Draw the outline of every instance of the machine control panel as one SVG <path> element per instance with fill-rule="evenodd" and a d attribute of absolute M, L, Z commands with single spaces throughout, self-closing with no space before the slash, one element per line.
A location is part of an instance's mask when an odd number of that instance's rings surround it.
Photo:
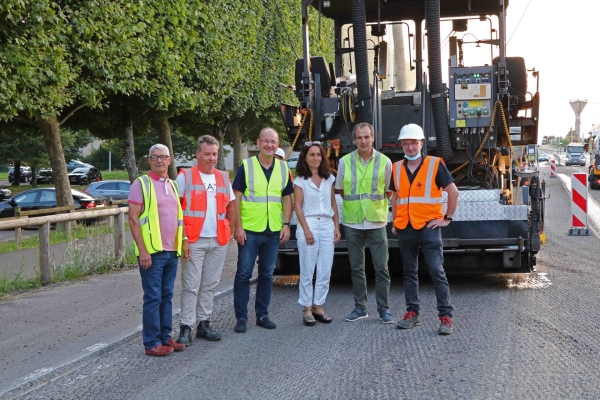
<path fill-rule="evenodd" d="M 491 119 L 494 104 L 493 81 L 493 67 L 489 66 L 483 67 L 456 67 L 450 68 L 450 97 L 449 101 L 450 123 L 450 128 L 476 128 L 489 126 Z"/>

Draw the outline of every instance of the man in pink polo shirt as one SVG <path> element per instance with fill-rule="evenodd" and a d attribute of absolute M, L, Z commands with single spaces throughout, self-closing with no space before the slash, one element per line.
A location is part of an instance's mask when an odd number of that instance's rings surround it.
<path fill-rule="evenodd" d="M 148 157 L 151 169 L 147 176 L 140 176 L 132 183 L 128 199 L 129 205 L 129 221 L 133 238 L 135 242 L 144 294 L 143 299 L 143 328 L 142 332 L 145 354 L 152 356 L 165 356 L 174 351 L 182 351 L 186 346 L 174 341 L 171 336 L 172 326 L 172 300 L 179 256 L 181 256 L 183 223 L 183 218 L 176 181 L 171 181 L 168 177 L 168 169 L 171 159 L 168 148 L 160 143 L 150 148 Z"/>

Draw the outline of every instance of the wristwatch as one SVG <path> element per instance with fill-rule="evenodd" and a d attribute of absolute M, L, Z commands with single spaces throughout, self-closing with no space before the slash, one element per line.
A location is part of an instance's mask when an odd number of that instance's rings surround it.
<path fill-rule="evenodd" d="M 444 215 L 444 220 L 449 221 L 453 221 L 453 218 L 448 216 L 449 215 Z"/>
<path fill-rule="evenodd" d="M 283 224 L 284 226 L 288 226 L 289 227 L 290 226 L 290 222 L 284 222 Z"/>

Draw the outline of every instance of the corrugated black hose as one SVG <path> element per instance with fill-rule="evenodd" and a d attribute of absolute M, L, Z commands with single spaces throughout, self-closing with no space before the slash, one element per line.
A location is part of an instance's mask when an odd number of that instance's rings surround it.
<path fill-rule="evenodd" d="M 352 15 L 354 42 L 354 46 L 357 86 L 358 91 L 357 100 L 359 106 L 358 110 L 356 123 L 366 122 L 372 124 L 373 122 L 371 103 L 371 92 L 369 82 L 368 57 L 367 50 L 366 27 L 365 0 L 352 0 Z"/>
<path fill-rule="evenodd" d="M 447 162 L 451 160 L 454 155 L 451 146 L 448 124 L 446 95 L 443 90 L 442 81 L 441 47 L 440 38 L 440 0 L 427 0 L 426 11 L 428 50 L 429 73 L 431 102 L 437 141 L 437 156 L 442 158 Z"/>

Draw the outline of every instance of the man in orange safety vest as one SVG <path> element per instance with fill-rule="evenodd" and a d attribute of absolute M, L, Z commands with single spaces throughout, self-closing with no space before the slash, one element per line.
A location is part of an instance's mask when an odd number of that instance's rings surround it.
<path fill-rule="evenodd" d="M 210 135 L 204 135 L 198 139 L 196 153 L 198 163 L 196 167 L 182 170 L 177 178 L 180 190 L 180 195 L 185 231 L 182 248 L 182 266 L 181 275 L 182 285 L 180 323 L 180 334 L 177 342 L 181 344 L 192 345 L 191 329 L 198 320 L 196 337 L 211 341 L 220 340 L 221 334 L 213 330 L 210 325 L 215 289 L 220 280 L 229 242 L 231 237 L 231 227 L 235 213 L 233 203 L 235 196 L 231 187 L 228 171 L 220 171 L 215 168 L 218 158 L 218 141 Z"/>

